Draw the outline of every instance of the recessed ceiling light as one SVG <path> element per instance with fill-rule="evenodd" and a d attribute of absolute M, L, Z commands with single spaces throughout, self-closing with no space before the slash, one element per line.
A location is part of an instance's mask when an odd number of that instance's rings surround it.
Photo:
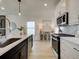
<path fill-rule="evenodd" d="M 19 11 L 18 15 L 21 16 L 21 13 Z"/>
<path fill-rule="evenodd" d="M 5 10 L 5 8 L 3 7 L 1 7 L 1 10 Z"/>
<path fill-rule="evenodd" d="M 45 3 L 44 6 L 47 6 L 49 4 Z"/>

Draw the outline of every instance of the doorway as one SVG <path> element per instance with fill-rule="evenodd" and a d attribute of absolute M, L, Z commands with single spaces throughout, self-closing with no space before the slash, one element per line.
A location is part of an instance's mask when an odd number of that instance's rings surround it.
<path fill-rule="evenodd" d="M 27 30 L 27 35 L 31 35 L 31 34 L 35 35 L 35 22 L 33 21 L 28 21 L 26 24 L 27 28 L 26 26 Z"/>

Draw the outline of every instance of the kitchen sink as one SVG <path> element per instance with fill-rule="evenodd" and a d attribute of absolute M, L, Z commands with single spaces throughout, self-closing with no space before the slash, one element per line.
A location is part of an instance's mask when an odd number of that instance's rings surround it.
<path fill-rule="evenodd" d="M 0 44 L 0 48 L 6 47 L 8 45 L 19 40 L 20 39 L 22 38 L 11 38 L 9 39 L 5 42 Z"/>

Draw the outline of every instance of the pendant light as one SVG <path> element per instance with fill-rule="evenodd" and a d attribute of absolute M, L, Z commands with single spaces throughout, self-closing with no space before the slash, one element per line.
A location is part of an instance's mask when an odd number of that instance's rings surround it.
<path fill-rule="evenodd" d="M 22 0 L 18 0 L 19 4 L 19 11 L 18 15 L 21 16 L 21 3 L 20 5 L 21 1 Z"/>

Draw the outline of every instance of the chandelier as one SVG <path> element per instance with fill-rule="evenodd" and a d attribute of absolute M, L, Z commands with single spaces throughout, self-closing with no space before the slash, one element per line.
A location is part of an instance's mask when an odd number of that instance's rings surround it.
<path fill-rule="evenodd" d="M 21 0 L 18 0 L 19 4 L 19 12 L 18 14 L 20 17 L 21 13 Z"/>

